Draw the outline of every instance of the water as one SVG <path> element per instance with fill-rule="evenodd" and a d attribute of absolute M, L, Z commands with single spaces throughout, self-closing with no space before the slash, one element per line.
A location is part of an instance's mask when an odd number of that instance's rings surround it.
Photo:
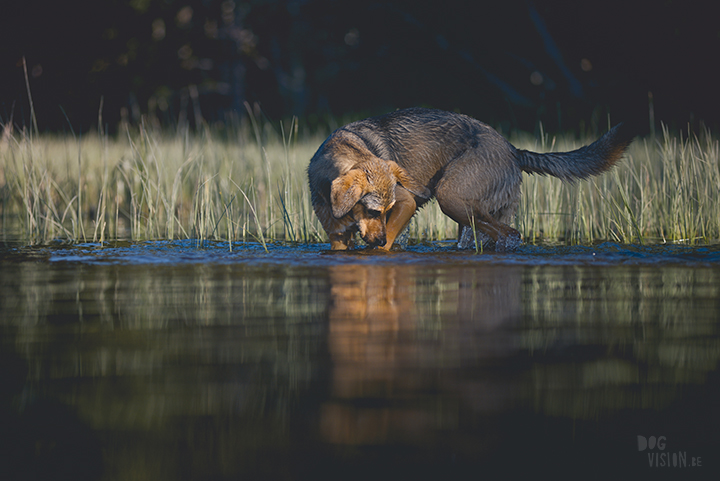
<path fill-rule="evenodd" d="M 720 452 L 718 439 L 720 394 L 720 247 L 662 246 L 523 247 L 512 253 L 457 251 L 450 242 L 410 247 L 404 252 L 329 252 L 326 245 L 269 245 L 267 253 L 260 244 L 197 243 L 188 241 L 10 248 L 0 250 L 0 426 L 0 469 L 12 479 L 210 479 L 498 479 L 548 473 L 558 479 L 717 479 Z"/>

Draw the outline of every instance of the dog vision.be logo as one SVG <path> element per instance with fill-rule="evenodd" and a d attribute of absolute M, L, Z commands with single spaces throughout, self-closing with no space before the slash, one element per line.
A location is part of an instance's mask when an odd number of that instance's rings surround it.
<path fill-rule="evenodd" d="M 648 461 L 650 467 L 664 468 L 662 467 L 671 468 L 702 467 L 701 457 L 688 457 L 687 451 L 678 451 L 674 452 L 666 451 L 667 444 L 667 440 L 665 436 L 647 436 L 637 435 L 638 451 L 642 452 L 647 451 Z"/>

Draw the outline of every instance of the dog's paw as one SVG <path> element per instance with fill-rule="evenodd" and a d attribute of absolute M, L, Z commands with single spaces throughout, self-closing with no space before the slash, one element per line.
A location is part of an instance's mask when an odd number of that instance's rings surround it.
<path fill-rule="evenodd" d="M 473 241 L 472 230 L 468 226 L 463 226 L 460 237 L 458 241 L 457 249 L 469 249 Z"/>
<path fill-rule="evenodd" d="M 473 231 L 471 227 L 463 226 L 462 232 L 458 242 L 458 249 L 475 249 L 476 245 L 475 244 L 477 239 L 477 248 L 480 249 L 480 247 L 487 248 L 493 244 L 492 238 L 488 235 L 480 231 L 476 231 L 475 235 L 473 235 Z"/>
<path fill-rule="evenodd" d="M 503 236 L 499 237 L 496 243 L 495 248 L 496 252 L 506 252 L 515 250 L 522 245 L 522 241 L 521 237 L 518 232 L 517 235 Z"/>

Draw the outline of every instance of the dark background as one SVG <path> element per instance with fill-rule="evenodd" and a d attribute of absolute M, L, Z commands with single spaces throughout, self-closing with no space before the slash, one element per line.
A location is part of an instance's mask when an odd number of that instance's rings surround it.
<path fill-rule="evenodd" d="M 246 114 L 245 101 L 274 121 L 294 115 L 317 127 L 349 115 L 370 115 L 408 106 L 424 106 L 461 111 L 505 129 L 536 130 L 540 121 L 546 130 L 590 131 L 605 128 L 609 114 L 612 121 L 633 118 L 648 126 L 652 104 L 655 119 L 679 128 L 702 121 L 714 128 L 720 120 L 717 64 L 720 36 L 716 2 L 611 0 L 551 2 L 517 0 L 479 1 L 334 1 L 100 0 L 32 1 L 6 2 L 0 14 L 0 121 L 22 128 L 31 125 L 23 62 L 24 57 L 39 130 L 89 130 L 101 123 L 106 130 L 116 131 L 121 119 L 137 123 L 142 117 L 169 128 L 187 120 L 193 127 L 199 120 L 226 125 Z"/>

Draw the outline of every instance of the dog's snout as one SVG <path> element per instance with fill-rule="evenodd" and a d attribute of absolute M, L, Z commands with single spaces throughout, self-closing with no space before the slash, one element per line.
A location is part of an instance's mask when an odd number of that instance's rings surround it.
<path fill-rule="evenodd" d="M 380 246 L 385 244 L 386 242 L 386 237 L 385 233 L 380 234 L 375 240 L 374 246 Z"/>
<path fill-rule="evenodd" d="M 371 235 L 369 234 L 363 237 L 363 239 L 369 246 L 374 247 L 385 245 L 387 238 L 386 234 L 383 230 L 383 232 L 376 232 Z"/>
<path fill-rule="evenodd" d="M 381 233 L 374 236 L 363 239 L 368 245 L 372 247 L 376 247 L 384 245 L 386 242 L 386 237 L 385 233 Z"/>

